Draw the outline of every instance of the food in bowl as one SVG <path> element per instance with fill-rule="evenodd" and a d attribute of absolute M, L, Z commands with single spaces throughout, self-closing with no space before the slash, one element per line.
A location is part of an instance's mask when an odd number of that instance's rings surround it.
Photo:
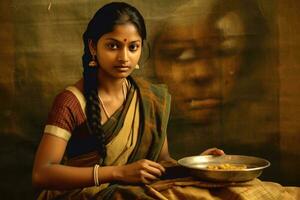
<path fill-rule="evenodd" d="M 247 169 L 247 165 L 243 164 L 233 164 L 226 163 L 222 164 L 211 164 L 206 166 L 207 169 L 212 170 L 240 170 Z"/>

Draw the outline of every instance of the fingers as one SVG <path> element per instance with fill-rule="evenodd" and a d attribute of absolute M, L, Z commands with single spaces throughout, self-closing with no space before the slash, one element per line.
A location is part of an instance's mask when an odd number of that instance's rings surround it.
<path fill-rule="evenodd" d="M 156 169 L 157 170 L 159 170 L 160 174 L 160 175 L 165 172 L 165 168 L 160 164 L 156 162 L 149 160 L 148 159 L 149 165 L 149 166 Z"/>
<path fill-rule="evenodd" d="M 161 165 L 158 163 L 148 160 L 144 159 L 139 161 L 141 166 L 140 172 L 141 174 L 141 179 L 143 183 L 149 183 L 152 181 L 156 180 L 165 172 L 165 168 Z"/>
<path fill-rule="evenodd" d="M 202 153 L 200 154 L 203 155 L 214 155 L 218 156 L 223 155 L 225 154 L 223 150 L 216 148 L 211 148 L 206 150 Z"/>
<path fill-rule="evenodd" d="M 156 177 L 160 177 L 163 173 L 164 172 L 159 169 L 151 166 L 149 166 L 144 170 L 150 174 L 155 176 Z"/>
<path fill-rule="evenodd" d="M 225 155 L 224 151 L 220 149 L 217 149 L 213 151 L 213 155 Z"/>
<path fill-rule="evenodd" d="M 142 174 L 141 178 L 142 182 L 147 184 L 152 182 L 153 181 L 158 179 L 158 177 L 153 175 L 154 174 L 150 174 L 149 172 L 143 170 L 142 173 Z"/>
<path fill-rule="evenodd" d="M 116 176 L 116 179 L 122 181 L 134 183 L 149 183 L 157 179 L 165 172 L 165 168 L 161 165 L 158 163 L 145 159 L 143 159 L 136 162 L 126 165 L 120 167 L 118 172 Z"/>
<path fill-rule="evenodd" d="M 144 160 L 139 161 L 141 162 L 142 170 L 144 170 L 151 174 L 156 176 L 160 176 L 165 172 L 165 168 L 161 165 L 160 164 L 153 161 L 144 159 Z"/>

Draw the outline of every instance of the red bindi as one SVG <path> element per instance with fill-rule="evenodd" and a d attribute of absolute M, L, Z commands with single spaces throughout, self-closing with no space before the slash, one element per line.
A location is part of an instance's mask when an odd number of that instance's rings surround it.
<path fill-rule="evenodd" d="M 125 42 L 128 40 L 125 38 L 124 41 Z"/>

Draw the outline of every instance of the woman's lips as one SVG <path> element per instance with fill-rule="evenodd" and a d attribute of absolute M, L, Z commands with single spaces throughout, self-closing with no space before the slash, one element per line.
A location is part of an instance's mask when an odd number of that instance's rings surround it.
<path fill-rule="evenodd" d="M 196 99 L 188 100 L 187 102 L 190 110 L 191 109 L 206 109 L 213 108 L 217 107 L 221 105 L 221 100 L 219 99 L 212 98 L 208 98 L 206 99 Z"/>
<path fill-rule="evenodd" d="M 114 66 L 117 70 L 122 71 L 126 71 L 130 70 L 130 66 Z"/>

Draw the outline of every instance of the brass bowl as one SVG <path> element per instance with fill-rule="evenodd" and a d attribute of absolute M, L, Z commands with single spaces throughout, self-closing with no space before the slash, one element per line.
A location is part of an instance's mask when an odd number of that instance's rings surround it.
<path fill-rule="evenodd" d="M 270 162 L 264 159 L 256 157 L 251 156 L 235 155 L 228 155 L 216 156 L 209 155 L 205 156 L 195 156 L 185 157 L 179 160 L 178 159 L 178 164 L 188 169 L 192 175 L 200 179 L 215 182 L 237 182 L 248 181 L 260 176 L 264 168 L 270 166 Z M 245 165 L 248 167 L 244 169 L 228 169 L 224 170 L 218 169 L 208 169 L 207 166 L 212 165 L 217 165 L 224 164 L 227 163 L 233 165 Z"/>

